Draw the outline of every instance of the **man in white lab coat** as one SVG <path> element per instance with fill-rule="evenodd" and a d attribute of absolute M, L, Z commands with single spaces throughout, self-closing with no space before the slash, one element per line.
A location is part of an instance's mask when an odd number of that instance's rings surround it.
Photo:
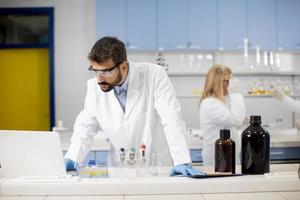
<path fill-rule="evenodd" d="M 180 106 L 176 98 L 174 89 L 163 68 L 154 64 L 128 62 L 124 43 L 113 37 L 104 37 L 97 41 L 91 50 L 88 57 L 91 64 L 89 70 L 95 71 L 96 77 L 87 82 L 87 93 L 84 108 L 77 117 L 74 127 L 74 132 L 71 140 L 71 144 L 65 157 L 65 162 L 67 170 L 75 170 L 77 163 L 83 162 L 89 151 L 90 144 L 98 131 L 102 132 L 110 141 L 112 145 L 112 149 L 110 153 L 111 164 L 116 165 L 120 160 L 120 154 L 125 152 L 125 157 L 128 161 L 130 152 L 138 157 L 138 149 L 141 144 L 146 144 L 146 157 L 151 158 L 153 154 L 161 165 L 170 166 L 174 166 L 169 175 L 194 175 L 202 173 L 190 166 L 191 161 L 188 148 L 184 136 L 185 126 L 182 120 Z"/>

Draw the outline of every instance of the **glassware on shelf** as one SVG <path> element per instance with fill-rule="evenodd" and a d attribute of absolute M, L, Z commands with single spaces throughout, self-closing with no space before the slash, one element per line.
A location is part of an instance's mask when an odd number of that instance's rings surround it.
<path fill-rule="evenodd" d="M 198 88 L 193 88 L 192 91 L 192 95 L 199 97 L 202 95 L 202 90 Z"/>
<path fill-rule="evenodd" d="M 204 57 L 203 65 L 202 70 L 204 73 L 207 73 L 209 69 L 213 64 L 213 55 L 211 54 L 206 54 Z"/>
<path fill-rule="evenodd" d="M 204 59 L 203 54 L 198 54 L 197 57 L 197 71 L 202 72 L 204 72 L 203 67 Z"/>
<path fill-rule="evenodd" d="M 191 72 L 196 71 L 194 61 L 194 55 L 192 54 L 188 54 L 188 71 Z"/>
<path fill-rule="evenodd" d="M 283 81 L 283 83 L 282 92 L 286 95 L 291 95 L 292 94 L 292 90 L 290 89 L 292 89 L 289 81 L 287 80 L 285 81 Z"/>
<path fill-rule="evenodd" d="M 269 52 L 265 51 L 263 53 L 263 66 L 264 70 L 262 71 L 269 71 L 269 66 L 268 53 Z"/>
<path fill-rule="evenodd" d="M 265 95 L 271 95 L 273 89 L 272 84 L 273 86 L 272 81 L 264 81 Z"/>
<path fill-rule="evenodd" d="M 182 72 L 183 71 L 187 71 L 186 62 L 186 55 L 182 53 L 182 54 L 179 55 L 179 67 L 178 71 Z"/>
<path fill-rule="evenodd" d="M 244 51 L 243 58 L 242 62 L 239 67 L 239 71 L 253 71 L 255 70 L 253 65 L 249 58 L 248 51 L 248 39 L 246 38 L 244 38 Z"/>
<path fill-rule="evenodd" d="M 263 71 L 263 67 L 261 62 L 260 47 L 258 46 L 256 46 L 256 57 L 255 70 L 259 71 Z"/>
<path fill-rule="evenodd" d="M 163 54 L 162 51 L 160 51 L 157 53 L 156 64 L 157 64 L 161 66 L 167 71 L 169 71 L 169 67 L 168 64 L 167 64 Z"/>
<path fill-rule="evenodd" d="M 252 82 L 250 84 L 247 91 L 248 95 L 255 96 L 264 96 L 271 95 L 271 91 L 274 90 L 275 86 L 276 88 L 278 87 L 276 83 L 271 81 L 264 80 L 263 78 L 259 78 L 261 79 L 256 79 Z"/>
<path fill-rule="evenodd" d="M 270 71 L 274 71 L 275 70 L 274 63 L 274 55 L 272 51 L 270 51 L 269 54 L 269 69 Z"/>
<path fill-rule="evenodd" d="M 277 52 L 276 54 L 275 52 L 275 70 L 278 71 L 280 70 L 281 61 L 280 56 L 281 55 Z"/>
<path fill-rule="evenodd" d="M 258 86 L 256 78 L 254 81 L 250 83 L 250 85 L 248 89 L 248 94 L 251 95 L 255 96 L 259 94 L 257 93 L 258 91 L 257 84 Z"/>
<path fill-rule="evenodd" d="M 258 90 L 257 91 L 258 95 L 266 95 L 266 93 L 267 93 L 265 88 L 264 81 L 265 80 L 261 79 L 256 83 L 258 84 L 257 88 Z"/>

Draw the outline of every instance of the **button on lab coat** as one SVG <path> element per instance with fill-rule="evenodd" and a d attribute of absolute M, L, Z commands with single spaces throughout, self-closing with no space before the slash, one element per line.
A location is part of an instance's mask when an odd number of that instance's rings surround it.
<path fill-rule="evenodd" d="M 220 129 L 230 129 L 230 133 L 231 137 L 235 142 L 236 150 L 236 164 L 239 164 L 240 159 L 239 157 L 241 142 L 241 136 L 237 134 L 237 127 L 242 126 L 246 115 L 244 99 L 241 94 L 233 93 L 227 97 L 225 102 L 212 97 L 207 98 L 202 101 L 200 105 L 200 128 L 202 132 L 203 141 L 202 146 L 202 156 L 204 165 L 210 165 L 214 166 L 215 152 L 215 142 L 220 136 Z"/>
<path fill-rule="evenodd" d="M 126 151 L 133 147 L 138 151 L 139 144 L 145 143 L 148 158 L 155 154 L 161 165 L 176 165 L 191 162 L 189 152 L 184 135 L 185 126 L 181 116 L 181 109 L 176 97 L 174 89 L 164 69 L 158 65 L 145 63 L 129 63 L 129 78 L 125 114 L 122 109 L 112 89 L 110 92 L 103 92 L 97 82 L 96 78 L 92 79 L 87 82 L 87 93 L 84 108 L 77 117 L 74 128 L 71 144 L 65 157 L 71 159 L 80 163 L 83 162 L 89 151 L 94 136 L 99 131 L 103 134 L 110 140 L 112 147 L 110 154 L 110 164 L 115 165 L 119 158 L 119 149 L 124 147 Z"/>

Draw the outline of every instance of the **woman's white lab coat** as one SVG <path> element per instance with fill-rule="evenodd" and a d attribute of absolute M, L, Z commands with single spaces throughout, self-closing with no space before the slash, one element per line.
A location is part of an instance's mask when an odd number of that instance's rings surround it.
<path fill-rule="evenodd" d="M 300 115 L 300 101 L 298 101 L 288 96 L 284 96 L 281 102 L 282 102 L 283 106 L 292 111 L 296 113 L 299 113 Z"/>
<path fill-rule="evenodd" d="M 202 132 L 203 141 L 202 145 L 202 149 L 203 165 L 210 165 L 214 166 L 215 150 L 215 141 L 219 138 L 220 134 L 220 129 L 230 129 L 230 133 L 231 137 L 235 142 L 236 148 L 236 163 L 238 164 L 240 160 L 239 157 L 241 136 L 237 134 L 237 127 L 242 125 L 245 119 L 246 114 L 245 107 L 244 99 L 241 94 L 233 93 L 227 97 L 225 102 L 212 97 L 207 98 L 202 101 L 200 105 L 200 128 Z"/>
<path fill-rule="evenodd" d="M 102 132 L 110 140 L 112 147 L 110 157 L 111 161 L 110 165 L 115 165 L 119 158 L 119 149 L 124 147 L 126 152 L 133 147 L 138 151 L 139 145 L 143 143 L 146 145 L 146 153 L 148 158 L 155 153 L 162 165 L 176 165 L 191 162 L 188 148 L 184 136 L 185 126 L 181 116 L 181 111 L 180 106 L 176 98 L 174 89 L 164 69 L 158 65 L 145 63 L 129 63 L 129 78 L 125 114 L 123 111 L 115 95 L 113 90 L 106 93 L 102 91 L 95 78 L 88 81 L 87 86 L 87 93 L 84 108 L 77 117 L 74 128 L 71 144 L 65 157 L 71 159 L 80 163 L 83 162 L 89 151 L 93 138 L 98 131 Z"/>

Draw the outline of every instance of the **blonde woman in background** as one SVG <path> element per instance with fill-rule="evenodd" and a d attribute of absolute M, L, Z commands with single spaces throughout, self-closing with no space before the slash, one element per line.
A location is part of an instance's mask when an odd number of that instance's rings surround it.
<path fill-rule="evenodd" d="M 230 129 L 230 135 L 236 144 L 236 164 L 240 164 L 239 152 L 240 154 L 240 135 L 237 135 L 236 127 L 242 126 L 246 116 L 245 105 L 243 96 L 237 93 L 237 89 L 238 83 L 236 79 L 231 80 L 232 74 L 230 68 L 220 65 L 213 65 L 209 70 L 207 75 L 203 92 L 200 102 L 200 128 L 202 132 L 203 142 L 202 149 L 203 165 L 210 165 L 214 166 L 214 157 L 215 153 L 214 146 L 215 142 L 219 137 L 220 129 Z"/>

